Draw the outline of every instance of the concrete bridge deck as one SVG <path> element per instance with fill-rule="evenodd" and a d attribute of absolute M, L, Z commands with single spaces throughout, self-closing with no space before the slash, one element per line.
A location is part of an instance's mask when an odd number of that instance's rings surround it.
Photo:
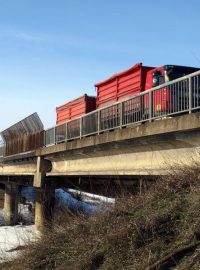
<path fill-rule="evenodd" d="M 172 118 L 160 119 L 150 123 L 148 122 L 138 125 L 132 125 L 123 129 L 119 129 L 97 135 L 62 143 L 47 147 L 38 149 L 34 152 L 8 157 L 4 161 L 0 166 L 0 176 L 11 175 L 25 175 L 33 176 L 38 172 L 37 163 L 37 158 L 39 157 L 46 162 L 42 169 L 47 176 L 91 175 L 158 175 L 167 173 L 169 166 L 175 164 L 190 164 L 199 158 L 200 136 L 200 118 L 199 114 L 187 114 Z"/>

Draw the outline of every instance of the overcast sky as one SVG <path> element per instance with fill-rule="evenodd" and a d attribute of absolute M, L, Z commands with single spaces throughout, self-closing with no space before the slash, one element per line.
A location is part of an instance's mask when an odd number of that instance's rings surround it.
<path fill-rule="evenodd" d="M 177 64 L 191 66 L 200 66 L 200 37 L 199 33 L 200 19 L 200 1 L 196 0 L 185 1 L 175 0 L 162 1 L 106 0 L 5 0 L 0 0 L 0 120 L 0 131 L 4 129 L 34 112 L 38 112 L 46 128 L 55 125 L 55 107 L 64 103 L 85 93 L 95 96 L 94 84 L 105 79 L 113 74 L 129 67 L 138 62 L 151 66 L 160 66 L 164 64 Z"/>

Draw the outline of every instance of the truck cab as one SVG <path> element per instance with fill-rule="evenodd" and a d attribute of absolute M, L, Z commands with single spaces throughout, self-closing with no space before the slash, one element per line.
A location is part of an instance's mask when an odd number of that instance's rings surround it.
<path fill-rule="evenodd" d="M 183 83 L 178 86 L 178 82 L 175 86 L 172 85 L 166 86 L 157 90 L 153 92 L 152 99 L 152 108 L 153 112 L 152 113 L 153 117 L 159 116 L 168 113 L 175 113 L 179 111 L 183 111 L 188 109 L 188 92 L 189 90 L 187 84 Z M 148 71 L 146 78 L 145 91 L 150 89 L 179 78 L 184 76 L 195 72 L 199 70 L 199 68 L 190 67 L 184 66 L 169 65 L 165 65 L 160 67 L 152 69 L 153 70 Z M 149 94 L 145 98 L 145 112 L 148 112 L 149 108 Z"/>
<path fill-rule="evenodd" d="M 199 70 L 199 68 L 189 67 L 185 66 L 169 65 L 165 65 L 151 70 L 147 72 L 146 82 L 145 86 L 145 90 L 147 90 L 160 85 L 179 78 L 189 74 L 195 72 Z"/>

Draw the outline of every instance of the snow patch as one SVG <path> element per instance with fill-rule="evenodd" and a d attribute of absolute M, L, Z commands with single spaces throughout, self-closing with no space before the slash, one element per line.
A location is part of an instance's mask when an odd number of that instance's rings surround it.
<path fill-rule="evenodd" d="M 102 196 L 95 194 L 84 192 L 73 189 L 68 189 L 69 192 L 74 193 L 80 195 L 81 195 L 94 199 L 94 200 L 85 199 L 88 201 L 94 202 L 99 201 L 101 202 L 114 204 L 115 203 L 115 199 L 114 198 L 110 198 L 108 197 Z"/>
<path fill-rule="evenodd" d="M 79 200 L 75 198 L 70 194 L 66 192 L 62 189 L 56 189 L 55 196 L 55 207 L 63 210 L 68 209 L 72 211 L 78 212 L 82 212 L 87 215 L 89 216 L 94 213 L 97 212 L 101 211 L 100 207 L 95 206 L 83 201 Z"/>
<path fill-rule="evenodd" d="M 21 196 L 26 198 L 27 201 L 33 203 L 35 203 L 36 193 L 36 191 L 34 187 L 22 187 L 21 190 Z"/>
<path fill-rule="evenodd" d="M 36 239 L 34 225 L 18 225 L 13 227 L 9 226 L 0 226 L 0 263 L 6 261 L 11 260 L 15 258 L 19 255 L 21 251 L 16 249 L 23 247 Z M 55 208 L 63 210 L 69 209 L 69 210 L 83 213 L 87 216 L 91 216 L 93 213 L 107 210 L 111 209 L 107 206 L 101 204 L 103 203 L 108 203 L 112 204 L 116 201 L 114 199 L 83 192 L 75 192 L 79 195 L 84 195 L 86 198 L 82 200 L 74 197 L 69 193 L 60 188 L 55 190 Z M 31 205 L 35 202 L 35 189 L 31 187 L 24 187 L 21 192 L 22 196 L 25 197 L 27 202 L 32 202 L 25 204 L 19 204 L 19 212 L 21 219 L 27 223 L 25 224 L 31 224 L 35 221 L 31 210 L 30 209 Z M 0 209 L 0 225 L 3 224 L 3 211 L 4 210 Z M 75 190 L 70 190 L 73 194 Z M 99 200 L 99 204 L 96 200 Z M 91 203 L 85 201 L 87 200 Z"/>
<path fill-rule="evenodd" d="M 35 240 L 34 225 L 28 226 L 18 225 L 13 227 L 9 226 L 4 226 L 0 227 L 0 262 L 9 261 L 7 260 L 12 260 L 17 257 L 20 253 L 20 250 L 14 250 L 20 247 L 22 247 L 30 243 L 30 242 Z"/>

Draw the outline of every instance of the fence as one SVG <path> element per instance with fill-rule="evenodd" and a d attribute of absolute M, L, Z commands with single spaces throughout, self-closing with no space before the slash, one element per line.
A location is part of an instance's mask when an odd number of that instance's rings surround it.
<path fill-rule="evenodd" d="M 105 131 L 123 127 L 131 124 L 151 121 L 157 118 L 179 114 L 190 113 L 200 108 L 200 71 L 191 74 L 143 92 L 135 96 L 89 113 L 81 117 L 64 123 L 55 127 L 45 130 L 45 146 L 53 145 L 61 142 L 84 137 L 94 134 L 98 134 Z"/>
<path fill-rule="evenodd" d="M 0 133 L 0 135 L 3 140 L 4 144 L 0 146 L 0 156 L 4 156 L 14 155 L 20 153 L 31 151 L 44 145 L 43 136 L 43 129 L 44 131 L 43 125 L 37 113 L 34 113 Z"/>
<path fill-rule="evenodd" d="M 5 146 L 4 145 L 0 145 L 0 157 L 3 157 L 4 156 Z"/>

